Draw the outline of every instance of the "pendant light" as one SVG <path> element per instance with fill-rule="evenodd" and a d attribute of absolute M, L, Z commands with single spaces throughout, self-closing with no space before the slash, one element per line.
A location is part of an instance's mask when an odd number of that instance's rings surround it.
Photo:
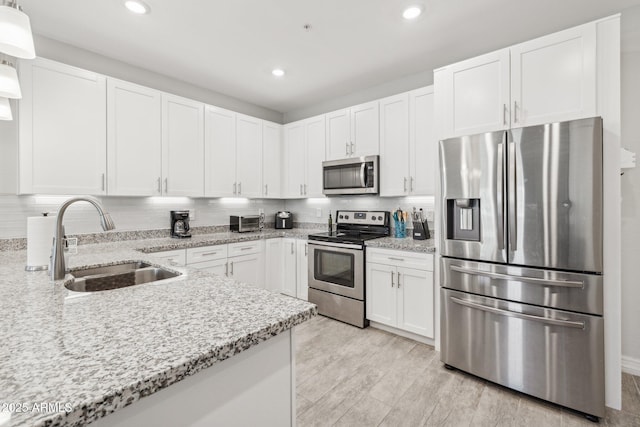
<path fill-rule="evenodd" d="M 8 100 L 9 99 L 0 97 L 0 120 L 13 120 L 11 108 Z"/>
<path fill-rule="evenodd" d="M 36 57 L 29 17 L 23 12 L 21 7 L 13 0 L 4 0 L 4 4 L 0 5 L 0 51 L 11 56 L 26 59 L 32 59 Z"/>
<path fill-rule="evenodd" d="M 13 65 L 13 64 L 3 59 L 0 63 L 0 97 L 11 98 L 21 98 L 22 96 L 16 70 Z"/>

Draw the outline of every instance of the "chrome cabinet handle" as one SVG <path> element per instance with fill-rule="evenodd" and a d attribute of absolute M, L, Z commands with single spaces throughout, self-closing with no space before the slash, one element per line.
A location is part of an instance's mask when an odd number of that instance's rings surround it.
<path fill-rule="evenodd" d="M 503 125 L 506 126 L 507 126 L 507 105 L 505 104 L 503 104 Z"/>
<path fill-rule="evenodd" d="M 499 273 L 484 271 L 471 268 L 463 267 L 456 265 L 451 265 L 449 269 L 465 274 L 474 275 L 497 279 L 513 280 L 516 281 L 524 282 L 546 286 L 574 288 L 584 288 L 584 281 L 565 280 L 545 279 L 532 277 L 511 275 Z"/>
<path fill-rule="evenodd" d="M 237 194 L 237 183 L 234 182 L 233 187 L 233 193 L 234 195 Z"/>
<path fill-rule="evenodd" d="M 158 177 L 157 182 L 157 191 L 160 195 L 162 191 L 161 178 L 162 177 Z"/>
<path fill-rule="evenodd" d="M 514 100 L 514 110 L 513 115 L 514 119 L 514 123 L 518 123 L 518 119 L 517 112 L 518 106 L 517 101 Z"/>
<path fill-rule="evenodd" d="M 391 271 L 391 287 L 394 287 L 395 283 L 394 282 L 394 273 L 395 272 Z"/>
<path fill-rule="evenodd" d="M 265 195 L 268 195 L 268 184 L 265 184 Z"/>
<path fill-rule="evenodd" d="M 400 281 L 401 277 L 401 273 L 399 271 L 397 274 L 397 288 L 399 289 L 401 285 Z"/>
<path fill-rule="evenodd" d="M 304 185 L 300 184 L 300 195 L 303 195 L 303 186 Z"/>
<path fill-rule="evenodd" d="M 225 276 L 227 276 L 228 278 L 229 274 L 229 263 L 225 263 Z"/>
<path fill-rule="evenodd" d="M 354 153 L 354 143 L 355 142 L 351 141 L 350 146 L 350 154 L 353 155 Z"/>
<path fill-rule="evenodd" d="M 307 195 L 307 184 L 304 184 L 304 195 Z"/>
<path fill-rule="evenodd" d="M 168 191 L 168 178 L 165 178 L 164 183 L 165 193 L 169 192 Z"/>
<path fill-rule="evenodd" d="M 250 250 L 254 247 L 250 246 L 247 246 L 249 247 L 244 247 L 240 248 L 241 251 Z"/>
<path fill-rule="evenodd" d="M 201 256 L 209 256 L 214 255 L 218 253 L 219 252 L 216 251 L 212 252 L 202 253 Z"/>
<path fill-rule="evenodd" d="M 390 257 L 387 258 L 390 260 L 403 262 L 406 261 L 402 258 Z"/>
<path fill-rule="evenodd" d="M 404 192 L 407 192 L 407 177 L 404 177 Z"/>
<path fill-rule="evenodd" d="M 233 269 L 234 262 L 232 262 L 234 261 L 230 262 L 230 275 L 233 276 L 234 272 L 234 267 Z"/>
<path fill-rule="evenodd" d="M 345 155 L 348 156 L 349 154 L 349 142 L 346 142 L 345 146 L 346 145 Z"/>
<path fill-rule="evenodd" d="M 239 195 L 243 194 L 241 192 L 241 182 L 239 182 L 238 185 L 238 195 Z"/>
<path fill-rule="evenodd" d="M 509 250 L 513 252 L 517 251 L 517 200 L 516 177 L 516 147 L 515 142 L 511 141 L 509 144 L 509 161 L 510 165 L 509 170 L 509 180 L 508 184 L 509 188 L 509 204 L 508 208 L 509 216 L 509 239 L 510 246 Z"/>
<path fill-rule="evenodd" d="M 101 185 L 102 191 L 105 191 L 105 173 L 102 173 L 101 180 Z"/>
<path fill-rule="evenodd" d="M 582 329 L 585 327 L 585 323 L 581 321 L 574 321 L 554 319 L 532 315 L 500 309 L 469 301 L 464 300 L 451 296 L 449 299 L 457 304 L 480 310 L 499 315 L 538 322 L 556 326 L 561 326 Z"/>
<path fill-rule="evenodd" d="M 503 192 L 504 190 L 503 174 L 504 164 L 504 136 L 503 138 L 503 142 L 499 143 L 497 149 L 497 169 L 496 174 L 497 190 L 496 194 L 497 212 L 496 219 L 497 223 L 498 245 L 498 249 L 503 250 L 505 246 L 504 237 L 504 227 L 505 227 L 503 214 L 504 208 Z"/>
<path fill-rule="evenodd" d="M 410 192 L 413 192 L 414 188 L 414 178 L 412 175 L 410 178 Z"/>

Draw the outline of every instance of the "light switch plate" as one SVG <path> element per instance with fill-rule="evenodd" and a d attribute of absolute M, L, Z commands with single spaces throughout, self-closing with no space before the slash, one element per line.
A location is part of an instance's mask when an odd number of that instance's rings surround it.
<path fill-rule="evenodd" d="M 322 208 L 316 208 L 316 217 L 318 218 L 322 218 Z"/>

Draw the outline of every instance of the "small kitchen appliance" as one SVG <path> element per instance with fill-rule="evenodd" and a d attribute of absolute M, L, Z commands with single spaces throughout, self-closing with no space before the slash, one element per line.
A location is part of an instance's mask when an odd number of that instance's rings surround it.
<path fill-rule="evenodd" d="M 293 229 L 293 214 L 288 211 L 280 211 L 275 214 L 275 229 Z"/>
<path fill-rule="evenodd" d="M 242 216 L 232 215 L 230 218 L 230 226 L 229 224 L 230 231 L 235 232 L 243 233 L 244 232 L 255 232 L 260 231 L 261 218 L 260 215 L 246 215 Z"/>
<path fill-rule="evenodd" d="M 190 238 L 191 236 L 189 222 L 189 210 L 182 210 L 178 211 L 170 211 L 171 223 L 171 237 L 176 238 Z"/>
<path fill-rule="evenodd" d="M 323 194 L 328 195 L 378 194 L 379 190 L 379 156 L 376 155 L 372 156 L 368 156 L 326 161 L 322 162 L 323 174 Z"/>
<path fill-rule="evenodd" d="M 390 212 L 378 211 L 337 211 L 335 217 L 336 231 L 312 234 L 308 238 L 309 255 L 308 270 L 308 300 L 317 305 L 319 314 L 362 328 L 366 327 L 369 323 L 365 315 L 365 241 L 390 235 Z"/>

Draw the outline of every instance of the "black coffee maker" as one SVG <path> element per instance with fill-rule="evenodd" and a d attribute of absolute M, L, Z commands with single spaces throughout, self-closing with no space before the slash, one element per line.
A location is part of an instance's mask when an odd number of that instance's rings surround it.
<path fill-rule="evenodd" d="M 189 222 L 189 210 L 182 210 L 180 211 L 170 211 L 171 221 L 171 237 L 176 238 L 190 238 L 191 236 Z"/>

